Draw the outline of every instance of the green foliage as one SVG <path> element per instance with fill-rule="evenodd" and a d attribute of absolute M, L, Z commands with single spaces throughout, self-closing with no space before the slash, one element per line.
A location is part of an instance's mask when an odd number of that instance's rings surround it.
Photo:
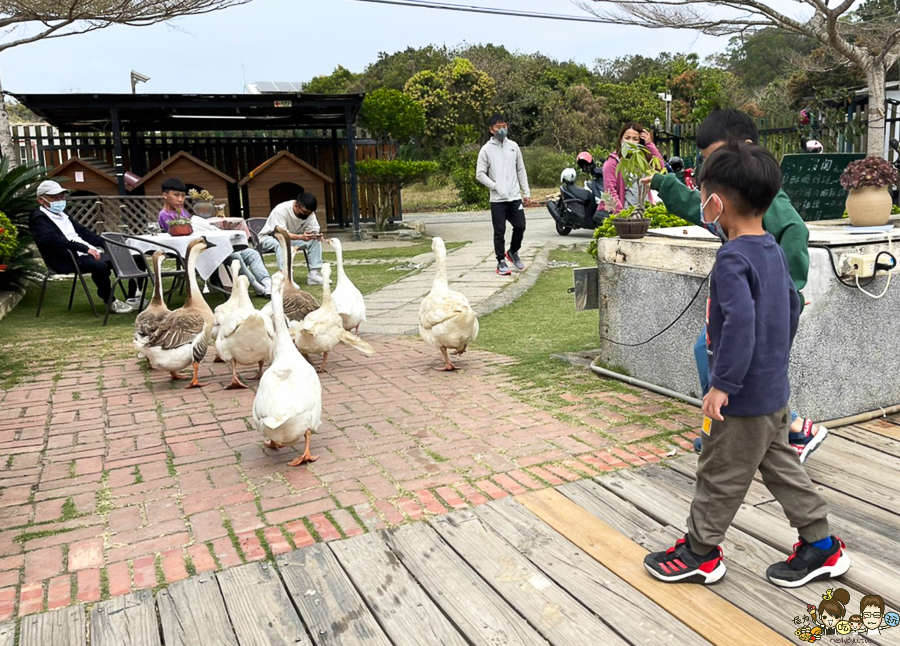
<path fill-rule="evenodd" d="M 661 203 L 646 206 L 643 216 L 651 219 L 650 228 L 663 228 L 692 226 L 689 222 L 667 211 L 665 205 Z M 605 220 L 595 231 L 587 252 L 597 259 L 597 240 L 602 237 L 613 237 L 617 235 L 613 222 L 613 218 L 611 217 Z M 618 213 L 618 218 L 628 218 L 633 216 L 636 207 L 631 206 Z"/>
<path fill-rule="evenodd" d="M 422 71 L 410 78 L 405 87 L 405 91 L 423 106 L 426 116 L 426 144 L 433 148 L 457 145 L 478 139 L 480 134 L 485 131 L 487 118 L 494 106 L 495 86 L 490 76 L 476 69 L 469 59 L 455 58 L 448 64 L 436 71 Z"/>
<path fill-rule="evenodd" d="M 340 65 L 339 64 L 330 75 L 318 76 L 306 83 L 303 89 L 305 93 L 328 94 L 341 94 L 351 92 L 353 87 L 359 82 L 361 75 L 352 72 Z"/>
<path fill-rule="evenodd" d="M 548 93 L 539 121 L 540 135 L 536 138 L 537 143 L 555 147 L 558 151 L 575 150 L 582 150 L 597 143 L 599 130 L 612 130 L 612 125 L 604 110 L 605 100 L 595 96 L 586 85 L 577 85 Z"/>
<path fill-rule="evenodd" d="M 489 207 L 489 189 L 475 179 L 477 160 L 479 149 L 474 146 L 448 148 L 440 152 L 439 162 L 442 173 L 449 176 L 451 182 L 456 189 L 459 201 L 458 207 L 484 209 Z"/>
<path fill-rule="evenodd" d="M 425 129 L 425 114 L 422 106 L 410 96 L 400 91 L 387 88 L 381 88 L 367 95 L 364 100 L 359 118 L 360 125 L 367 130 L 377 139 L 390 139 L 400 144 L 407 143 L 413 138 L 421 136 Z"/>
<path fill-rule="evenodd" d="M 730 41 L 725 55 L 720 58 L 720 64 L 737 77 L 749 88 L 762 88 L 789 74 L 795 67 L 791 59 L 808 56 L 817 46 L 817 42 L 779 28 L 767 28 L 745 35 L 733 37 Z"/>
<path fill-rule="evenodd" d="M 615 136 L 623 123 L 635 121 L 649 127 L 657 117 L 664 121 L 665 117 L 665 105 L 659 98 L 647 79 L 642 79 L 635 83 L 626 85 L 609 83 L 599 83 L 595 88 L 595 93 L 604 99 L 604 110 L 611 125 L 603 142 L 609 145 L 613 145 Z"/>
<path fill-rule="evenodd" d="M 18 232 L 17 228 L 4 213 L 0 212 L 0 268 L 4 269 L 13 257 L 18 245 Z"/>
<path fill-rule="evenodd" d="M 561 171 L 568 167 L 577 168 L 575 162 L 577 154 L 563 153 L 546 146 L 531 146 L 521 149 L 530 185 L 543 187 L 559 185 Z"/>
<path fill-rule="evenodd" d="M 389 222 L 393 211 L 393 206 L 398 195 L 403 188 L 417 182 L 423 181 L 438 170 L 437 162 L 374 159 L 358 161 L 356 165 L 358 176 L 363 180 L 375 184 L 373 188 L 376 192 L 376 230 L 383 230 Z"/>
<path fill-rule="evenodd" d="M 20 165 L 10 170 L 7 158 L 1 158 L 0 163 L 0 211 L 6 214 L 14 225 L 27 230 L 28 218 L 37 205 L 35 190 L 38 183 L 46 178 L 46 169 L 33 165 Z"/>
<path fill-rule="evenodd" d="M 403 90 L 410 78 L 423 71 L 431 71 L 435 72 L 450 62 L 451 57 L 446 47 L 435 47 L 430 45 L 423 48 L 417 49 L 410 47 L 403 51 L 392 54 L 379 53 L 377 61 L 366 68 L 361 77 L 360 83 L 363 91 L 368 92 L 384 87 L 390 89 Z"/>

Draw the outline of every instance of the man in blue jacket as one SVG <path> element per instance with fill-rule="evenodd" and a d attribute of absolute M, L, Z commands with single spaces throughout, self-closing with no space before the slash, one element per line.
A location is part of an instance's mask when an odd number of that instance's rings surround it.
<path fill-rule="evenodd" d="M 74 253 L 78 267 L 82 273 L 89 273 L 97 288 L 97 294 L 104 304 L 110 298 L 112 265 L 105 253 L 102 238 L 77 222 L 72 221 L 65 213 L 67 191 L 58 182 L 47 180 L 40 183 L 37 189 L 39 207 L 29 217 L 29 229 L 41 255 L 50 270 L 61 273 L 73 273 L 74 269 L 68 249 Z M 129 303 L 117 299 L 113 302 L 111 312 L 119 314 L 132 313 L 138 305 L 136 281 L 129 281 L 128 293 Z M 139 265 L 143 262 L 143 258 L 137 258 Z"/>

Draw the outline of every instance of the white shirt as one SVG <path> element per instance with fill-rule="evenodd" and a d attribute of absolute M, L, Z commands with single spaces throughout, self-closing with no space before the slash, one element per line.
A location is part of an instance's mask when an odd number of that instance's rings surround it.
<path fill-rule="evenodd" d="M 270 235 L 274 234 L 276 227 L 280 226 L 286 229 L 292 234 L 311 233 L 320 233 L 320 228 L 314 211 L 308 218 L 301 218 L 295 215 L 293 208 L 295 200 L 290 200 L 279 204 L 271 211 L 266 223 L 260 232 L 260 236 Z"/>
<path fill-rule="evenodd" d="M 65 213 L 55 214 L 41 205 L 41 211 L 46 214 L 68 240 L 80 243 L 85 245 L 90 249 L 102 252 L 102 250 L 95 247 L 81 238 L 77 233 L 70 219 Z M 87 255 L 85 252 L 77 251 L 78 255 Z"/>

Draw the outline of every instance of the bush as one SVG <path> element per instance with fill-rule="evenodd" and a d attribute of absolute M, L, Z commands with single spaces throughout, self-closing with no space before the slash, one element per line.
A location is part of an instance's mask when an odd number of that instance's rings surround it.
<path fill-rule="evenodd" d="M 438 162 L 442 175 L 448 178 L 457 191 L 458 197 L 457 207 L 461 209 L 489 209 L 489 190 L 475 179 L 477 160 L 479 149 L 470 145 L 464 147 L 448 147 L 441 151 Z"/>
<path fill-rule="evenodd" d="M 650 228 L 666 228 L 692 226 L 692 224 L 669 212 L 663 204 L 659 203 L 645 207 L 644 216 L 651 219 Z M 587 251 L 596 259 L 597 255 L 597 240 L 601 237 L 613 237 L 617 235 L 613 222 L 614 217 L 621 218 L 629 218 L 636 207 L 628 207 L 613 217 L 609 217 L 595 230 L 592 241 Z"/>
<path fill-rule="evenodd" d="M 547 146 L 530 146 L 521 149 L 530 186 L 543 187 L 558 186 L 561 171 L 568 167 L 575 167 L 576 154 L 561 153 Z"/>

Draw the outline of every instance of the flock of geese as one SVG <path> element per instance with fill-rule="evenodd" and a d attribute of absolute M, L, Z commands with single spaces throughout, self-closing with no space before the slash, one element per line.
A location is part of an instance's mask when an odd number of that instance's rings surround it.
<path fill-rule="evenodd" d="M 376 350 L 358 336 L 359 326 L 367 320 L 364 297 L 345 273 L 341 243 L 335 238 L 327 240 L 336 253 L 337 281 L 332 291 L 330 284 L 331 267 L 327 262 L 321 270 L 324 279 L 321 305 L 312 295 L 301 290 L 280 271 L 272 276 L 272 300 L 259 310 L 250 302 L 248 278 L 238 273 L 239 261 L 232 261 L 233 288 L 229 299 L 213 311 L 205 301 L 197 282 L 195 269 L 198 256 L 213 244 L 201 237 L 189 243 L 185 268 L 189 283 L 183 307 L 170 311 L 163 300 L 162 275 L 163 251 L 153 253 L 154 295 L 147 308 L 136 317 L 133 343 L 139 356 L 147 359 L 152 369 L 168 371 L 173 380 L 190 379 L 189 388 L 206 386 L 199 381 L 199 367 L 212 340 L 219 361 L 232 364 L 232 381 L 226 388 L 248 388 L 237 375 L 238 366 L 257 366 L 258 386 L 252 410 L 253 423 L 266 439 L 265 446 L 275 450 L 305 441 L 303 453 L 288 464 L 295 467 L 318 458 L 310 453 L 310 438 L 321 422 L 322 391 L 318 373 L 324 372 L 329 353 L 341 342 L 370 356 Z M 447 351 L 461 356 L 478 335 L 479 323 L 464 294 L 449 289 L 446 271 L 446 249 L 442 238 L 432 238 L 436 273 L 431 291 L 423 298 L 419 313 L 419 332 L 423 340 L 440 351 L 445 363 L 436 370 L 455 370 Z M 288 259 L 289 277 L 293 276 L 293 249 L 288 231 L 279 227 L 274 234 Z M 318 368 L 312 366 L 311 354 L 323 356 Z M 192 366 L 193 376 L 181 375 L 181 371 Z"/>

